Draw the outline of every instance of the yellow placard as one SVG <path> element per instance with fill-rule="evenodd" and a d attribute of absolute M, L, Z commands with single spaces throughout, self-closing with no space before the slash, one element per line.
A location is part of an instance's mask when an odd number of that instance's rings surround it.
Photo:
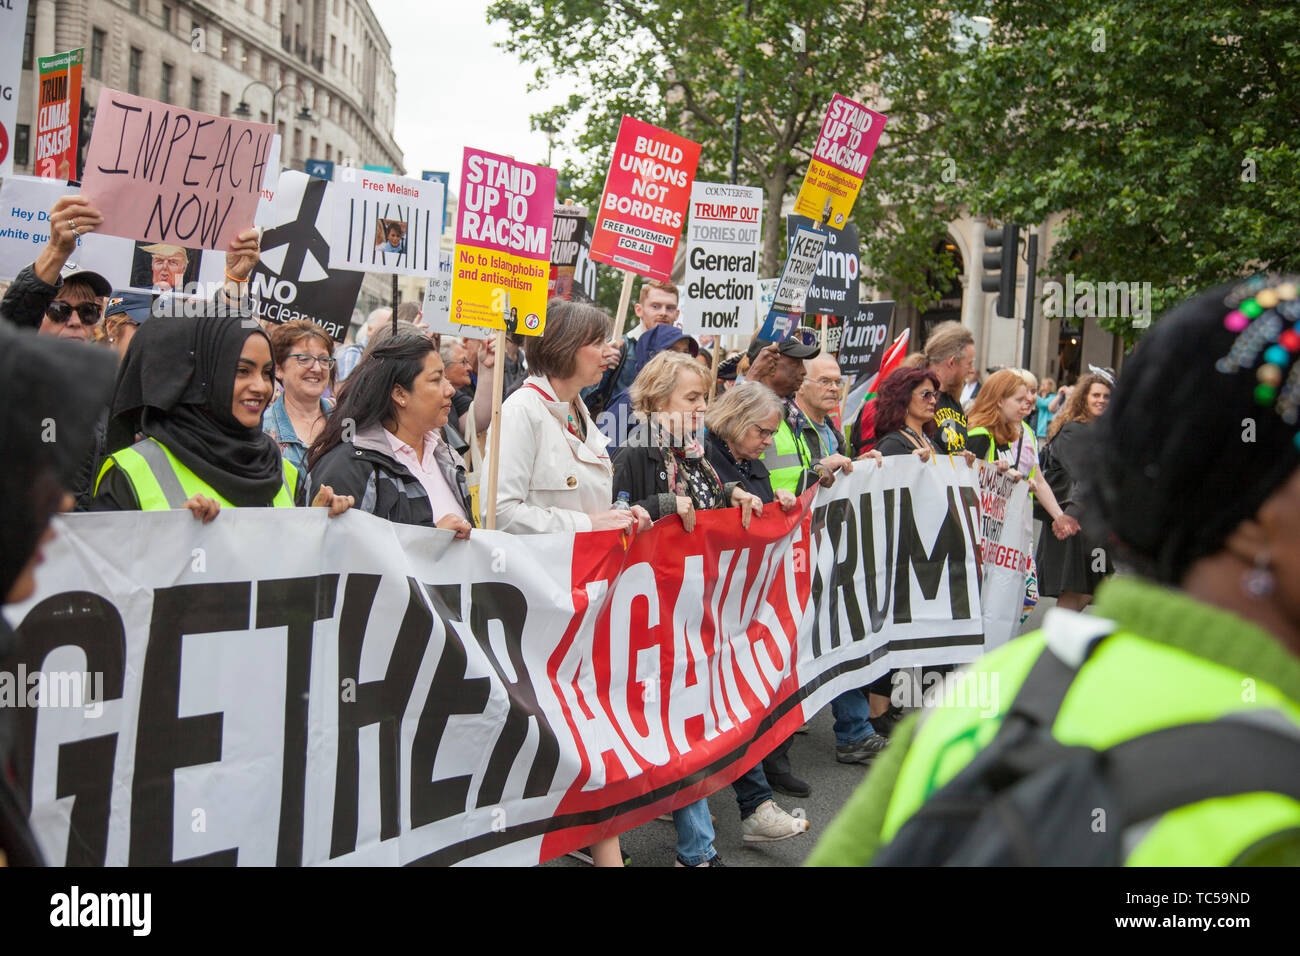
<path fill-rule="evenodd" d="M 820 221 L 825 221 L 834 228 L 841 229 L 847 222 L 863 179 L 814 159 L 810 164 L 793 209 L 794 213 Z M 830 205 L 828 217 L 826 208 L 828 200 Z"/>
<path fill-rule="evenodd" d="M 524 335 L 540 335 L 544 331 L 550 266 L 547 261 L 459 243 L 454 249 L 450 318 L 452 323 L 515 331 Z"/>

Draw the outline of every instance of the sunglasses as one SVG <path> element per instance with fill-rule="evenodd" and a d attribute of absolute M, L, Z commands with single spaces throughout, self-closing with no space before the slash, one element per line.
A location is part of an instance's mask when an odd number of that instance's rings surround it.
<path fill-rule="evenodd" d="M 50 303 L 45 313 L 56 323 L 62 324 L 68 321 L 74 312 L 76 313 L 83 325 L 94 325 L 99 321 L 100 315 L 99 306 L 94 302 L 84 302 L 74 306 L 65 301 L 57 300 Z"/>
<path fill-rule="evenodd" d="M 938 393 L 932 390 L 926 389 L 919 392 L 919 397 L 924 401 L 929 402 L 927 401 L 937 400 Z"/>

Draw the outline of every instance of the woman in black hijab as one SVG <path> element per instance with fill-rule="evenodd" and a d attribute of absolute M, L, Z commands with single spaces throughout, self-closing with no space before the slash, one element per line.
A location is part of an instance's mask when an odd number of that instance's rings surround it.
<path fill-rule="evenodd" d="M 274 395 L 274 364 L 270 341 L 257 323 L 234 316 L 208 315 L 157 319 L 144 325 L 134 337 L 119 372 L 108 430 L 109 455 L 99 473 L 90 510 L 158 510 L 184 507 L 206 522 L 213 519 L 222 505 L 236 507 L 293 507 L 302 484 L 295 468 L 281 457 L 277 444 L 261 427 L 262 416 Z M 321 489 L 312 505 L 331 507 L 331 514 L 339 514 L 352 504 L 349 496 L 335 496 L 328 487 Z"/>
<path fill-rule="evenodd" d="M 39 549 L 53 535 L 49 521 L 56 512 L 70 508 L 71 499 L 66 491 L 74 482 L 76 472 L 90 451 L 96 420 L 109 396 L 115 366 L 111 355 L 102 350 L 15 330 L 11 324 L 0 320 L 0 445 L 5 451 L 4 467 L 0 469 L 0 494 L 7 505 L 0 513 L 0 602 L 10 604 L 26 600 L 35 590 L 34 572 L 41 559 Z M 42 857 L 28 825 L 26 802 L 13 785 L 10 757 L 15 709 L 3 706 L 0 710 L 0 865 L 41 865 Z M 17 641 L 4 618 L 0 615 L 0 670 L 12 673 Z"/>

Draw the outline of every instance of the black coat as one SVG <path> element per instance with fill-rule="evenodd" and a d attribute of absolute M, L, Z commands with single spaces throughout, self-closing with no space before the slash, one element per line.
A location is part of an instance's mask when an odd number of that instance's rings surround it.
<path fill-rule="evenodd" d="M 734 459 L 723 440 L 710 435 L 706 441 L 706 455 L 725 487 L 737 482 L 745 490 L 755 495 L 765 504 L 773 502 L 775 498 L 768 469 L 761 459 L 749 461 L 746 467 Z"/>
<path fill-rule="evenodd" d="M 5 319 L 20 327 L 39 328 L 49 305 L 57 294 L 61 285 L 50 285 L 36 276 L 30 264 L 21 270 L 12 282 L 0 302 L 0 317 Z"/>
<path fill-rule="evenodd" d="M 628 492 L 630 504 L 643 506 L 654 521 L 676 513 L 676 495 L 669 490 L 667 474 L 663 461 L 664 449 L 656 447 L 624 445 L 615 452 L 613 459 L 613 493 L 616 499 L 621 492 Z M 721 500 L 718 507 L 730 507 L 732 493 L 736 485 L 735 480 L 729 481 L 718 474 L 722 485 Z"/>
<path fill-rule="evenodd" d="M 874 449 L 881 452 L 882 457 L 913 454 L 917 447 L 906 437 L 900 429 L 889 433 L 881 437 L 874 445 Z M 922 439 L 927 442 L 932 451 L 937 454 L 944 453 L 934 438 L 928 435 L 922 435 Z"/>
<path fill-rule="evenodd" d="M 322 485 L 329 485 L 336 494 L 353 495 L 356 508 L 393 522 L 434 527 L 432 507 L 423 485 L 406 467 L 394 458 L 378 427 L 360 431 L 352 442 L 343 442 L 326 452 L 309 472 L 305 500 L 310 503 Z M 442 473 L 452 480 L 462 506 L 462 517 L 474 524 L 463 465 L 455 465 L 452 474 L 445 466 Z"/>

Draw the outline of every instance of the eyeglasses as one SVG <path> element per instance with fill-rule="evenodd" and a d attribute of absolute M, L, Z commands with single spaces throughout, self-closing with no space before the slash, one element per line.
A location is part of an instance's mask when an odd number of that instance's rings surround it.
<path fill-rule="evenodd" d="M 840 378 L 832 378 L 824 377 L 811 380 L 812 384 L 825 389 L 834 389 L 838 390 L 842 385 L 843 380 Z"/>
<path fill-rule="evenodd" d="M 775 434 L 777 430 L 763 428 L 755 424 L 751 426 L 755 429 L 762 440 L 766 440 L 770 438 Z"/>
<path fill-rule="evenodd" d="M 446 363 L 447 366 L 464 365 L 468 367 L 473 366 L 468 358 L 463 358 L 458 360 L 452 360 Z"/>
<path fill-rule="evenodd" d="M 938 393 L 930 389 L 926 389 L 918 393 L 921 400 L 926 402 L 933 401 L 937 401 Z"/>
<path fill-rule="evenodd" d="M 83 325 L 94 325 L 99 321 L 100 315 L 99 305 L 92 301 L 79 303 L 75 306 L 63 300 L 57 300 L 50 303 L 46 310 L 46 314 L 56 323 L 62 324 L 68 321 L 75 312 Z"/>
<path fill-rule="evenodd" d="M 327 370 L 332 369 L 335 365 L 337 360 L 335 358 L 326 356 L 317 356 L 300 353 L 291 353 L 287 358 L 295 359 L 300 368 L 309 368 L 316 364 L 320 365 Z"/>

